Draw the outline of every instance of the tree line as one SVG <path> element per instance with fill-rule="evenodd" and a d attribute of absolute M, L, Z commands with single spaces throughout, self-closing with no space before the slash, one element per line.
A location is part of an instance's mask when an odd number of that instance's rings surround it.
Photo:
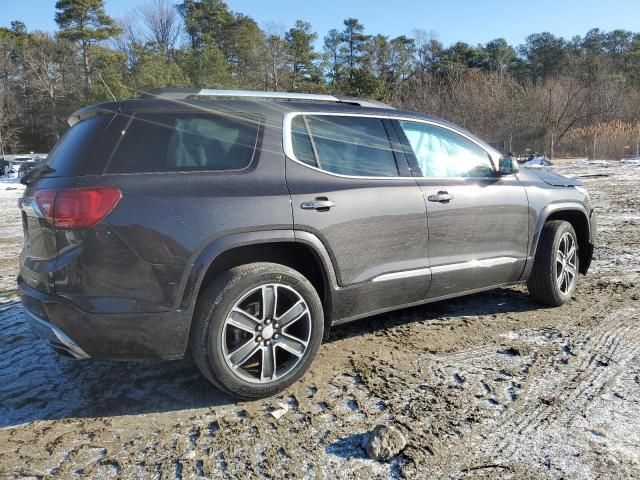
<path fill-rule="evenodd" d="M 149 89 L 164 87 L 205 87 L 344 94 L 377 99 L 404 108 L 444 117 L 485 138 L 504 151 L 537 151 L 551 155 L 573 155 L 606 158 L 635 154 L 640 147 L 640 34 L 625 30 L 603 31 L 596 28 L 567 40 L 547 32 L 530 34 L 522 45 L 513 46 L 501 38 L 475 46 L 460 42 L 445 47 L 434 35 L 420 29 L 394 38 L 381 34 L 369 34 L 357 18 L 348 18 L 320 39 L 310 23 L 299 19 L 293 26 L 259 25 L 250 16 L 230 10 L 222 0 L 184 0 L 176 5 L 169 0 L 151 0 L 131 10 L 124 18 L 114 19 L 105 13 L 103 0 L 58 0 L 55 7 L 56 32 L 30 31 L 19 19 L 0 29 L 0 146 L 5 153 L 24 150 L 47 151 L 66 129 L 66 119 L 72 111 L 87 104 L 134 97 Z"/>

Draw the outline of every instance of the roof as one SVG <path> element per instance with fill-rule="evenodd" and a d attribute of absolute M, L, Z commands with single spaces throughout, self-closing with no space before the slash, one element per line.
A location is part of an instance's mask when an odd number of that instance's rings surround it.
<path fill-rule="evenodd" d="M 191 110 L 198 110 L 206 112 L 237 112 L 254 113 L 268 117 L 280 117 L 289 112 L 316 112 L 366 114 L 400 118 L 433 121 L 475 138 L 475 135 L 459 126 L 440 118 L 412 111 L 399 110 L 383 103 L 372 100 L 326 95 L 279 92 L 269 92 L 234 90 L 186 89 L 160 89 L 147 92 L 139 99 L 130 99 L 88 106 L 73 113 L 69 118 L 70 125 L 99 113 L 134 112 L 158 113 Z M 490 148 L 494 149 L 480 139 L 477 139 Z"/>
<path fill-rule="evenodd" d="M 189 89 L 166 88 L 162 89 L 153 89 L 142 94 L 141 98 L 149 98 L 175 100 L 186 100 L 196 98 L 212 98 L 221 99 L 221 98 L 277 100 L 282 101 L 306 101 L 338 103 L 355 105 L 365 107 L 384 108 L 393 109 L 393 107 L 380 101 L 354 97 L 307 93 L 293 92 L 260 91 L 244 90 L 222 89 Z"/>

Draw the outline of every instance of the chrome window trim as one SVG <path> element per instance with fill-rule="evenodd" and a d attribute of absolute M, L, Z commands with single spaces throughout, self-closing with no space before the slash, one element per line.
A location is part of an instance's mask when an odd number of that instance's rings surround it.
<path fill-rule="evenodd" d="M 499 170 L 496 166 L 497 158 L 500 154 L 496 151 L 487 149 L 487 147 L 468 135 L 437 121 L 390 115 L 340 112 L 312 111 L 297 111 L 286 113 L 283 118 L 283 126 L 282 135 L 283 149 L 286 156 L 293 161 L 310 169 L 329 175 L 342 178 L 376 180 L 404 180 L 414 178 L 437 180 L 449 180 L 453 179 L 470 180 L 475 180 L 490 179 L 495 177 L 464 177 L 460 176 L 454 177 L 398 176 L 389 177 L 379 176 L 359 176 L 339 174 L 321 169 L 307 164 L 296 157 L 293 148 L 292 130 L 291 126 L 293 118 L 302 115 L 331 116 L 359 117 L 372 118 L 384 120 L 408 121 L 430 125 L 446 129 L 467 139 L 475 144 L 488 154 L 494 171 Z"/>

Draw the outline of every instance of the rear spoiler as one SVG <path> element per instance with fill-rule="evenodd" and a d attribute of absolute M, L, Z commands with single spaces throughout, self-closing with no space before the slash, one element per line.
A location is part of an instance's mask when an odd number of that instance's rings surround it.
<path fill-rule="evenodd" d="M 67 122 L 70 127 L 81 121 L 92 117 L 102 113 L 111 114 L 116 114 L 121 110 L 120 102 L 116 103 L 112 102 L 94 105 L 93 105 L 77 110 L 68 117 Z"/>

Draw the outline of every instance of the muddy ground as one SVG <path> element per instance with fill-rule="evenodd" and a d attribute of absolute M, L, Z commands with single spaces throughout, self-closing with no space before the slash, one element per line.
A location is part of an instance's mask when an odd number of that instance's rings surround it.
<path fill-rule="evenodd" d="M 21 238 L 15 201 L 19 193 L 14 184 L 0 184 L 0 420 L 0 478 L 146 478 L 169 479 L 211 477 L 410 478 L 638 478 L 640 471 L 640 165 L 579 163 L 563 165 L 556 170 L 585 180 L 598 211 L 600 237 L 594 263 L 588 277 L 581 277 L 574 299 L 563 308 L 544 309 L 530 301 L 522 285 L 374 317 L 334 329 L 308 374 L 277 398 L 238 404 L 209 385 L 189 362 L 149 363 L 79 362 L 58 356 L 33 336 L 25 324 L 14 291 L 15 266 Z M 405 430 L 409 440 L 406 450 L 387 464 L 370 461 L 361 445 L 367 431 L 378 423 L 392 423 Z M 268 413 L 284 402 L 291 409 L 278 421 Z"/>

